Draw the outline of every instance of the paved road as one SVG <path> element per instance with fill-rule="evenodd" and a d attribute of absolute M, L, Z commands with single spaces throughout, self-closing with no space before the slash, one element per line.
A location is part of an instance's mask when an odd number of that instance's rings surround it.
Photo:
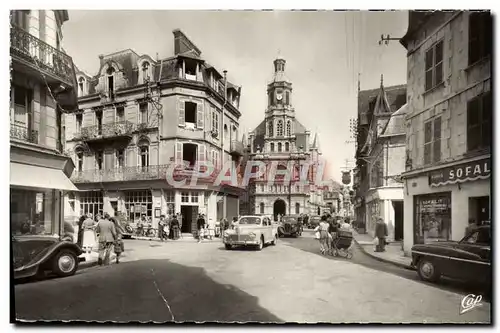
<path fill-rule="evenodd" d="M 19 284 L 15 286 L 15 306 L 17 318 L 27 320 L 70 320 L 101 321 L 142 321 L 249 322 L 372 322 L 432 322 L 436 323 L 465 322 L 490 322 L 490 307 L 488 303 L 463 315 L 458 315 L 461 295 L 368 267 L 353 261 L 331 259 L 297 248 L 298 242 L 316 244 L 313 238 L 304 235 L 304 239 L 281 240 L 278 245 L 266 247 L 263 251 L 243 250 L 226 251 L 220 242 L 198 244 L 186 242 L 160 244 L 146 241 L 126 241 L 127 255 L 122 264 L 105 267 L 97 267 L 81 270 L 74 277 Z"/>

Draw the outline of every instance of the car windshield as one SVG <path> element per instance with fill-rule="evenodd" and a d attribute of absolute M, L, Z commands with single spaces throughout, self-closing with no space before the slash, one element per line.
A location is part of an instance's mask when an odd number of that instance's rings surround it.
<path fill-rule="evenodd" d="M 478 229 L 480 230 L 476 230 L 463 240 L 465 242 L 471 244 L 491 244 L 491 235 L 489 230 L 485 229 Z"/>
<path fill-rule="evenodd" d="M 256 225 L 261 223 L 261 218 L 257 217 L 244 217 L 240 219 L 238 223 L 241 225 L 252 225 L 252 224 Z"/>
<path fill-rule="evenodd" d="M 293 217 L 283 217 L 283 222 L 289 222 L 287 223 L 296 222 L 297 220 L 297 219 Z"/>

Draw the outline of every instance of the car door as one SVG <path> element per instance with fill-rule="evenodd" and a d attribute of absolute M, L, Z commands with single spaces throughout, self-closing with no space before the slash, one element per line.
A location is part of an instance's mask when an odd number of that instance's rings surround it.
<path fill-rule="evenodd" d="M 490 245 L 491 237 L 488 229 L 482 228 L 474 231 L 455 245 L 455 251 L 451 254 L 450 276 L 456 277 L 462 279 L 474 281 L 484 281 L 490 277 L 491 263 Z"/>
<path fill-rule="evenodd" d="M 266 243 L 270 241 L 271 239 L 271 229 L 272 227 L 270 219 L 266 217 L 265 219 L 264 217 L 263 227 L 263 231 L 264 239 Z"/>

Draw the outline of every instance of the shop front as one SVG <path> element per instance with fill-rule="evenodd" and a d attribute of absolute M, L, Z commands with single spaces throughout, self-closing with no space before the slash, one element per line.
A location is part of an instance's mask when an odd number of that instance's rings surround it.
<path fill-rule="evenodd" d="M 405 176 L 404 205 L 404 245 L 405 253 L 409 255 L 412 245 L 447 240 L 458 241 L 464 237 L 466 229 L 470 223 L 482 224 L 490 222 L 490 208 L 491 202 L 490 198 L 491 184 L 490 180 L 491 170 L 490 158 L 486 157 L 457 163 L 427 172 Z"/>

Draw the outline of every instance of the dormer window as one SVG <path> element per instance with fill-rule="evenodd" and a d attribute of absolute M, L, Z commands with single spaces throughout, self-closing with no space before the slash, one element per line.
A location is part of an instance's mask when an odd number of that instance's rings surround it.
<path fill-rule="evenodd" d="M 185 79 L 192 80 L 197 80 L 197 68 L 198 66 L 196 61 L 190 59 L 186 59 L 184 62 L 185 75 Z"/>
<path fill-rule="evenodd" d="M 78 96 L 84 96 L 85 94 L 85 78 L 81 77 L 80 77 L 78 81 Z"/>
<path fill-rule="evenodd" d="M 107 71 L 107 87 L 108 97 L 110 98 L 114 98 L 114 75 L 115 71 L 113 67 L 109 67 Z"/>
<path fill-rule="evenodd" d="M 146 61 L 142 63 L 142 71 L 143 83 L 146 83 L 150 78 L 150 63 Z"/>

